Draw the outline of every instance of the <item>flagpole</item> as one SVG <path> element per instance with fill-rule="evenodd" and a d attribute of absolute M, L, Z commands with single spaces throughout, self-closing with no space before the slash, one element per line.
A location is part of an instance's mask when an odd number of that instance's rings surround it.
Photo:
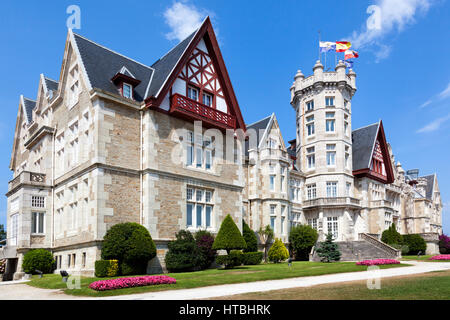
<path fill-rule="evenodd" d="M 320 48 L 321 34 L 320 30 L 318 30 L 319 44 L 318 58 L 319 62 L 321 59 Z"/>

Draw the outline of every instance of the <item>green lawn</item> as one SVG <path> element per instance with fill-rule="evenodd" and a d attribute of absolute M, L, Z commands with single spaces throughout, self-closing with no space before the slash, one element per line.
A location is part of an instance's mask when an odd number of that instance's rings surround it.
<path fill-rule="evenodd" d="M 156 291 L 180 289 L 192 288 L 216 285 L 248 282 L 289 278 L 295 277 L 312 276 L 336 273 L 362 271 L 366 271 L 368 267 L 362 266 L 356 266 L 354 262 L 342 262 L 328 263 L 300 261 L 294 263 L 290 268 L 287 263 L 271 264 L 264 264 L 252 266 L 243 266 L 236 268 L 227 270 L 219 269 L 210 269 L 196 272 L 178 273 L 171 273 L 166 274 L 173 277 L 177 280 L 177 284 L 137 287 L 99 292 L 89 289 L 88 285 L 92 282 L 99 280 L 104 280 L 108 278 L 81 277 L 81 289 L 67 289 L 66 284 L 62 282 L 60 275 L 55 274 L 45 275 L 40 279 L 35 276 L 27 284 L 35 287 L 51 289 L 63 289 L 65 293 L 80 296 L 104 296 L 121 295 Z M 394 265 L 380 266 L 381 269 L 408 266 L 407 264 Z"/>
<path fill-rule="evenodd" d="M 281 300 L 450 300 L 450 272 L 449 270 L 397 278 L 381 278 L 381 288 L 368 290 L 366 281 L 349 282 L 345 283 L 321 285 L 304 288 L 297 288 L 264 292 L 258 292 L 217 298 L 217 299 L 258 300 L 266 299 Z"/>

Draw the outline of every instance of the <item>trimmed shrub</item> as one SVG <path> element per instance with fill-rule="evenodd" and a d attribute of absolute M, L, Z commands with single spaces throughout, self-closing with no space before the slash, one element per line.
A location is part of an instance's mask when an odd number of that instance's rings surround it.
<path fill-rule="evenodd" d="M 422 255 L 424 255 L 426 251 L 426 243 L 424 239 L 418 234 L 408 234 L 403 236 L 404 243 L 409 247 L 409 251 L 408 254 L 413 255 L 417 255 L 420 251 Z"/>
<path fill-rule="evenodd" d="M 268 252 L 268 256 L 269 260 L 275 263 L 286 260 L 289 256 L 289 254 L 288 250 L 283 243 L 280 238 L 276 238 L 275 241 L 271 247 Z"/>
<path fill-rule="evenodd" d="M 400 250 L 402 255 L 407 255 L 409 251 L 409 249 L 408 245 L 396 244 L 391 244 L 392 247 L 396 249 Z"/>
<path fill-rule="evenodd" d="M 198 269 L 203 270 L 209 268 L 214 261 L 216 256 L 216 250 L 211 249 L 214 242 L 214 237 L 209 231 L 202 230 L 195 233 L 195 239 L 196 245 L 198 249 L 198 256 L 196 266 Z"/>
<path fill-rule="evenodd" d="M 135 287 L 152 285 L 167 284 L 175 284 L 176 280 L 171 277 L 163 275 L 159 275 L 157 276 L 148 276 L 134 277 L 103 280 L 96 281 L 89 284 L 89 288 L 98 291 L 112 290 L 117 289 Z"/>
<path fill-rule="evenodd" d="M 37 274 L 36 270 L 42 271 L 44 273 L 51 273 L 53 268 L 54 260 L 51 252 L 47 250 L 43 249 L 34 249 L 27 252 L 24 256 L 22 267 L 25 273 L 30 274 Z"/>
<path fill-rule="evenodd" d="M 243 236 L 247 246 L 243 251 L 244 253 L 249 252 L 254 252 L 258 251 L 258 241 L 256 236 L 252 229 L 248 226 L 244 220 L 243 221 L 243 229 L 242 227 L 243 232 Z"/>
<path fill-rule="evenodd" d="M 450 254 L 450 237 L 443 234 L 439 236 L 439 250 L 441 254 Z"/>
<path fill-rule="evenodd" d="M 147 264 L 149 260 L 153 259 L 156 255 L 156 247 L 147 229 L 143 226 L 136 223 L 132 223 L 122 223 L 112 226 L 107 232 L 104 238 L 102 249 L 102 260 L 118 260 L 122 274 L 142 274 L 146 272 Z"/>
<path fill-rule="evenodd" d="M 290 246 L 293 251 L 296 260 L 309 261 L 309 254 L 312 248 L 318 239 L 318 235 L 317 231 L 308 225 L 299 225 L 293 227 L 290 232 L 289 239 Z"/>
<path fill-rule="evenodd" d="M 119 265 L 117 260 L 98 260 L 96 261 L 95 262 L 95 276 L 98 277 L 113 277 L 118 275 L 119 273 Z"/>
<path fill-rule="evenodd" d="M 190 231 L 184 230 L 180 230 L 176 235 L 176 240 L 169 242 L 168 247 L 168 251 L 165 257 L 165 261 L 167 269 L 171 272 L 179 272 L 190 271 L 194 269 L 198 265 L 199 255 L 200 253 L 197 246 L 196 242 L 193 236 Z"/>
<path fill-rule="evenodd" d="M 381 239 L 381 241 L 389 245 L 398 244 L 400 245 L 403 244 L 403 238 L 401 234 L 396 230 L 396 226 L 393 222 L 392 224 L 387 230 L 383 231 Z"/>
<path fill-rule="evenodd" d="M 240 266 L 242 263 L 242 257 L 243 255 L 241 251 L 237 250 L 232 250 L 229 254 L 225 255 L 220 255 L 216 257 L 216 263 L 219 265 L 223 265 L 227 269 L 232 268 L 236 266 Z"/>
<path fill-rule="evenodd" d="M 245 265 L 257 265 L 261 263 L 263 258 L 263 252 L 244 252 L 242 255 L 242 264 Z"/>
<path fill-rule="evenodd" d="M 231 250 L 240 250 L 246 248 L 246 243 L 237 226 L 229 214 L 228 214 L 222 222 L 218 233 L 215 239 L 213 244 L 212 249 L 217 250 L 226 250 L 229 255 Z"/>
<path fill-rule="evenodd" d="M 333 238 L 331 233 L 330 232 L 327 236 L 326 241 L 322 242 L 319 247 L 316 251 L 322 262 L 326 262 L 339 261 L 341 256 L 338 245 L 337 244 L 333 242 Z"/>

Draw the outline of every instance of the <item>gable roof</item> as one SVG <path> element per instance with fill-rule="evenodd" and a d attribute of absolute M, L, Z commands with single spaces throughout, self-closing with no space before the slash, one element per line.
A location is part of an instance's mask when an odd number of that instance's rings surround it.
<path fill-rule="evenodd" d="M 361 169 L 365 169 L 370 167 L 370 163 L 372 158 L 372 153 L 378 133 L 380 122 L 361 128 L 352 131 L 352 158 L 353 170 L 356 171 Z"/>
<path fill-rule="evenodd" d="M 32 112 L 36 105 L 36 101 L 25 97 L 22 94 L 21 96 L 21 103 L 23 107 L 24 111 L 25 114 L 27 119 L 27 123 L 33 122 L 32 121 Z"/>
<path fill-rule="evenodd" d="M 145 92 L 154 70 L 150 67 L 129 58 L 104 47 L 73 32 L 75 42 L 88 77 L 92 87 L 100 89 L 109 92 L 118 93 L 117 87 L 111 82 L 111 78 L 120 70 L 124 67 L 137 79 L 142 82 L 134 88 L 134 98 L 138 101 L 143 101 L 145 96 Z"/>
<path fill-rule="evenodd" d="M 435 179 L 435 174 L 431 174 L 433 175 L 430 175 L 419 177 L 427 180 L 426 192 L 425 197 L 430 200 L 432 200 L 434 191 Z"/>
<path fill-rule="evenodd" d="M 56 92 L 58 88 L 58 81 L 53 80 L 44 76 L 44 81 L 45 85 L 48 90 L 51 90 Z"/>

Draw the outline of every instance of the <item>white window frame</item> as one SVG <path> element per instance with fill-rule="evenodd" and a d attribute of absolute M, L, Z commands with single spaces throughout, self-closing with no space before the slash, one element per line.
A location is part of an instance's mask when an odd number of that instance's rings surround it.
<path fill-rule="evenodd" d="M 306 154 L 307 160 L 307 168 L 310 169 L 314 169 L 315 167 L 315 147 L 313 146 L 311 147 L 309 147 L 306 149 L 307 155 Z"/>
<path fill-rule="evenodd" d="M 327 149 L 326 155 L 327 167 L 335 167 L 336 165 L 336 145 L 334 144 L 327 144 L 326 147 L 326 151 Z"/>
<path fill-rule="evenodd" d="M 199 99 L 199 89 L 195 87 L 191 86 L 188 86 L 188 90 L 187 95 L 188 93 L 188 98 L 192 99 L 193 100 L 198 101 Z M 195 91 L 195 98 L 192 96 L 194 96 L 193 94 Z"/>
<path fill-rule="evenodd" d="M 186 229 L 196 230 L 203 229 L 210 230 L 214 230 L 214 190 L 195 187 L 193 186 L 187 186 L 186 197 Z M 191 224 L 188 224 L 188 208 L 190 205 L 192 209 L 191 214 Z M 200 207 L 201 212 L 200 219 L 200 225 L 198 222 L 198 211 Z M 207 225 L 207 215 L 208 207 L 210 211 L 209 214 L 209 225 Z"/>
<path fill-rule="evenodd" d="M 314 100 L 310 100 L 305 103 L 306 105 L 307 112 L 308 111 L 313 111 L 314 109 Z"/>
<path fill-rule="evenodd" d="M 306 127 L 307 135 L 308 137 L 316 135 L 315 134 L 314 116 L 315 115 L 311 115 L 311 116 L 306 117 Z"/>
<path fill-rule="evenodd" d="M 335 105 L 335 97 L 333 96 L 329 96 L 325 97 L 325 103 L 326 107 L 334 107 Z"/>
<path fill-rule="evenodd" d="M 122 96 L 129 99 L 133 99 L 133 86 L 131 84 L 123 82 L 122 85 Z M 125 92 L 125 88 L 128 88 L 129 90 L 129 95 L 126 95 Z"/>
<path fill-rule="evenodd" d="M 34 234 L 45 234 L 46 227 L 45 222 L 46 224 L 45 213 L 46 212 L 40 211 L 32 211 L 31 228 L 31 233 Z M 40 230 L 41 222 L 42 219 L 42 230 Z M 34 226 L 33 224 L 34 221 Z"/>
<path fill-rule="evenodd" d="M 310 200 L 316 199 L 317 197 L 317 188 L 315 183 L 314 183 L 306 186 L 307 199 Z"/>
<path fill-rule="evenodd" d="M 335 112 L 326 112 L 326 132 L 332 133 L 335 132 L 335 126 L 336 128 L 335 121 Z"/>
<path fill-rule="evenodd" d="M 336 198 L 338 195 L 338 182 L 336 181 L 327 181 L 326 184 L 326 190 L 327 198 Z"/>
<path fill-rule="evenodd" d="M 331 232 L 332 235 L 334 240 L 338 238 L 339 234 L 339 221 L 338 217 L 334 216 L 332 217 L 327 217 L 327 234 Z"/>
<path fill-rule="evenodd" d="M 209 93 L 205 92 L 203 92 L 202 95 L 202 104 L 203 104 L 209 107 L 212 107 L 213 103 L 213 95 Z M 204 98 L 209 98 L 209 104 L 204 102 L 206 101 L 207 102 L 207 99 Z"/>

